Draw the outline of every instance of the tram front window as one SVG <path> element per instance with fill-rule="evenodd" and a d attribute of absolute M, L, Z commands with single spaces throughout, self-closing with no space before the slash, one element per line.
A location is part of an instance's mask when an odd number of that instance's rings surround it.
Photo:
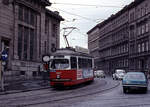
<path fill-rule="evenodd" d="M 67 59 L 53 59 L 51 64 L 51 68 L 54 69 L 65 69 L 69 67 L 69 60 Z"/>

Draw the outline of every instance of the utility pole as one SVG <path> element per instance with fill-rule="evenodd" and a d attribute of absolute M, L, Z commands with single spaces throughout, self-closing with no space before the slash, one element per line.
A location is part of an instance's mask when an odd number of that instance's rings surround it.
<path fill-rule="evenodd" d="M 67 37 L 74 29 L 77 29 L 76 27 L 66 27 L 66 28 L 63 28 L 64 32 L 63 32 L 63 36 L 67 47 L 69 47 L 70 46 L 66 36 Z M 67 32 L 68 29 L 71 31 Z M 67 33 L 66 32 L 67 32 Z"/>

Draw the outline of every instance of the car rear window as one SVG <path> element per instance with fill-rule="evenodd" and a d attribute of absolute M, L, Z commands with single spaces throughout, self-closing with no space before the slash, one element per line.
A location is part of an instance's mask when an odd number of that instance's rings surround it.
<path fill-rule="evenodd" d="M 146 80 L 145 75 L 143 74 L 127 74 L 125 78 L 131 80 Z"/>
<path fill-rule="evenodd" d="M 125 71 L 123 70 L 116 70 L 116 73 L 125 73 Z"/>

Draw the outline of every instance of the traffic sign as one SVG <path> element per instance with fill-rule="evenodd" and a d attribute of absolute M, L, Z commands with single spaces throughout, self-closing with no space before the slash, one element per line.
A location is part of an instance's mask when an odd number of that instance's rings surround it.
<path fill-rule="evenodd" d="M 8 54 L 6 50 L 5 49 L 2 53 L 1 58 L 2 61 L 6 61 L 8 58 Z"/>

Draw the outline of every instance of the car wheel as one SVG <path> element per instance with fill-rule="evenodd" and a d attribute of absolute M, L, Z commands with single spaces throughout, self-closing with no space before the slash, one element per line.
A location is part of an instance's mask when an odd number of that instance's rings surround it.
<path fill-rule="evenodd" d="M 127 93 L 127 89 L 125 88 L 123 88 L 123 92 L 126 93 Z"/>
<path fill-rule="evenodd" d="M 147 87 L 143 89 L 145 94 L 146 93 L 147 93 Z"/>

